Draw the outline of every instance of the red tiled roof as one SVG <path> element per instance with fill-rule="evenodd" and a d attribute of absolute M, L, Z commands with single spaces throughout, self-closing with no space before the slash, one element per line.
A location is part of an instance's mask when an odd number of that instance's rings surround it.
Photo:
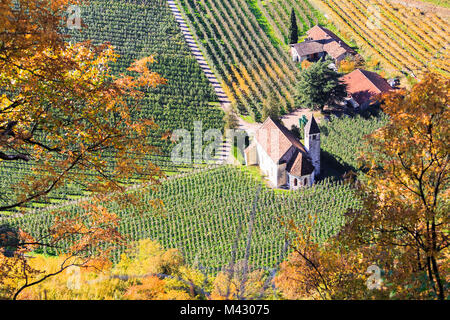
<path fill-rule="evenodd" d="M 292 175 L 297 176 L 295 177 L 300 177 L 311 174 L 314 170 L 314 167 L 308 157 L 303 154 L 302 152 L 298 152 L 298 153 L 295 159 L 290 167 L 291 168 L 287 167 L 288 172 Z"/>
<path fill-rule="evenodd" d="M 266 120 L 256 132 L 255 137 L 258 142 L 264 149 L 272 160 L 277 163 L 281 158 L 293 145 L 300 149 L 304 149 L 303 145 L 295 138 L 289 130 L 280 124 L 275 122 L 269 117 Z"/>
<path fill-rule="evenodd" d="M 255 133 L 255 138 L 257 141 L 267 153 L 272 160 L 277 164 L 281 159 L 291 148 L 295 148 L 296 152 L 293 154 L 296 158 L 287 159 L 287 171 L 296 176 L 301 176 L 313 173 L 314 167 L 310 161 L 306 150 L 302 143 L 285 127 L 281 124 L 274 121 L 269 117 Z"/>
<path fill-rule="evenodd" d="M 324 51 L 326 51 L 328 55 L 330 55 L 333 59 L 337 59 L 338 58 L 342 55 L 350 52 L 341 45 L 343 44 L 340 44 L 336 41 L 331 41 L 326 43 L 325 43 L 323 47 L 324 47 Z"/>
<path fill-rule="evenodd" d="M 347 86 L 347 91 L 358 104 L 362 104 L 364 103 L 376 95 L 392 90 L 391 86 L 390 86 L 386 80 L 379 75 L 377 73 L 359 69 L 357 69 L 352 72 L 340 78 Z"/>
<path fill-rule="evenodd" d="M 324 48 L 327 53 L 334 58 L 338 57 L 343 53 L 357 54 L 356 52 L 334 33 L 326 28 L 316 25 L 307 32 L 308 37 L 315 41 L 328 39 L 333 41 L 329 41 L 328 43 L 324 44 Z"/>

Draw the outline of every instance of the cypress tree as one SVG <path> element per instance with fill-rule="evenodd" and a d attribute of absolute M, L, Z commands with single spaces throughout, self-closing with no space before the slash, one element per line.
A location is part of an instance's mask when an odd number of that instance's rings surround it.
<path fill-rule="evenodd" d="M 296 15 L 294 9 L 292 9 L 290 18 L 291 22 L 290 26 L 289 35 L 290 44 L 294 44 L 298 42 L 298 31 L 297 20 Z"/>

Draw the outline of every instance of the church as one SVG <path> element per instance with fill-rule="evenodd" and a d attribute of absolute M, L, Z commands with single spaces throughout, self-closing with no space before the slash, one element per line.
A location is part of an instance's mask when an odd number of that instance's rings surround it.
<path fill-rule="evenodd" d="M 315 179 L 320 173 L 320 130 L 314 117 L 312 116 L 304 127 L 304 145 L 297 139 L 293 133 L 280 123 L 273 120 L 269 117 L 255 133 L 253 140 L 244 152 L 246 165 L 258 165 L 263 173 L 274 187 L 294 190 L 306 186 L 310 186 L 314 183 Z"/>

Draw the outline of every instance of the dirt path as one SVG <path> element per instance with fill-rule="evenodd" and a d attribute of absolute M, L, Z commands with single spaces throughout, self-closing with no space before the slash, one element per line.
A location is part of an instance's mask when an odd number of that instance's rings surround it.
<path fill-rule="evenodd" d="M 292 125 L 296 125 L 298 128 L 299 124 L 299 118 L 301 118 L 304 114 L 309 120 L 309 116 L 310 118 L 313 113 L 317 122 L 320 122 L 321 118 L 316 114 L 319 113 L 320 115 L 320 112 L 315 112 L 308 109 L 298 109 L 282 117 L 281 119 L 283 123 L 286 128 L 291 129 Z"/>

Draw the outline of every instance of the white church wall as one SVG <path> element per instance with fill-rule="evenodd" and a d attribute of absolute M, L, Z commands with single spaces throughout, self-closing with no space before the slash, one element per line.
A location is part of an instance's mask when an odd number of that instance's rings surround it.
<path fill-rule="evenodd" d="M 314 180 L 313 175 L 307 175 L 299 177 L 293 175 L 289 175 L 289 185 L 291 190 L 297 190 L 303 187 L 310 186 L 312 185 L 313 181 Z"/>
<path fill-rule="evenodd" d="M 258 162 L 261 170 L 267 177 L 274 186 L 279 186 L 277 185 L 278 179 L 278 168 L 277 166 L 258 142 L 256 142 L 257 154 L 258 158 Z"/>

